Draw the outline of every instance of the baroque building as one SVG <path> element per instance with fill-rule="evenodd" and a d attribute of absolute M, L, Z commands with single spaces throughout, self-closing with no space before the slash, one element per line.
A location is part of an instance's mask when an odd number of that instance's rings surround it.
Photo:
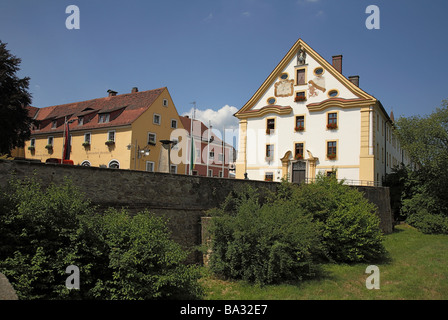
<path fill-rule="evenodd" d="M 300 38 L 291 48 L 250 99 L 235 115 L 239 120 L 239 148 L 236 163 L 236 178 L 245 178 L 270 181 L 279 181 L 283 178 L 296 183 L 311 181 L 319 174 L 334 175 L 339 179 L 344 179 L 348 183 L 358 185 L 381 185 L 383 177 L 395 166 L 401 163 L 409 163 L 409 159 L 395 137 L 393 129 L 393 113 L 388 114 L 379 100 L 359 87 L 359 76 L 344 76 L 342 72 L 342 55 L 333 56 L 331 64 Z"/>

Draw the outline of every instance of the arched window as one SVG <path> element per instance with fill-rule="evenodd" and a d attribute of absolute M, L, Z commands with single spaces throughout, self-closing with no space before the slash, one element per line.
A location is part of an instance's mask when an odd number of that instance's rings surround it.
<path fill-rule="evenodd" d="M 118 169 L 120 168 L 120 165 L 118 161 L 117 160 L 113 160 L 109 162 L 108 166 L 109 168 Z"/>
<path fill-rule="evenodd" d="M 82 162 L 81 165 L 82 166 L 90 167 L 91 165 L 91 163 L 87 160 L 86 160 Z"/>

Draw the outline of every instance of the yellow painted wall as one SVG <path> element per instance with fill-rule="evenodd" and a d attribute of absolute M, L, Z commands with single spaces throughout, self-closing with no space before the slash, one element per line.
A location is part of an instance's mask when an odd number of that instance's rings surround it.
<path fill-rule="evenodd" d="M 75 165 L 79 165 L 84 161 L 89 161 L 92 166 L 108 165 L 111 160 L 117 160 L 120 164 L 120 168 L 129 169 L 130 165 L 130 150 L 126 147 L 130 144 L 131 138 L 131 126 L 121 127 L 106 128 L 82 131 L 72 131 L 71 150 L 70 158 Z M 28 148 L 30 141 L 27 141 L 25 145 L 25 157 L 27 158 L 40 160 L 44 162 L 49 158 L 56 158 L 61 159 L 63 150 L 63 138 L 62 133 L 52 135 L 54 139 L 52 152 L 45 148 L 49 134 L 31 136 L 36 139 L 35 144 L 35 151 L 31 152 Z M 105 144 L 108 136 L 108 131 L 115 131 L 115 145 L 110 147 Z M 84 141 L 84 133 L 91 132 L 91 146 L 86 148 L 82 145 Z"/>
<path fill-rule="evenodd" d="M 176 129 L 171 128 L 171 119 L 177 120 L 177 128 L 183 128 L 183 126 L 173 101 L 169 93 L 168 89 L 165 89 L 149 108 L 132 124 L 132 146 L 130 158 L 131 160 L 131 169 L 142 170 L 146 170 L 146 161 L 150 161 L 154 162 L 154 170 L 159 172 L 159 165 L 160 155 L 163 148 L 159 140 L 170 139 L 171 132 Z M 138 158 L 136 158 L 136 147 L 142 149 L 147 147 L 150 151 L 149 156 Z M 149 131 L 156 134 L 156 146 L 147 145 Z M 177 165 L 177 174 L 186 174 L 186 167 L 185 162 Z M 154 114 L 157 114 L 161 116 L 161 120 L 160 125 L 154 124 L 153 119 Z M 163 106 L 163 101 L 164 99 L 168 100 L 168 106 Z M 168 161 L 166 157 L 166 162 L 165 166 L 168 167 Z M 167 151 L 163 150 L 166 154 L 167 158 Z"/>

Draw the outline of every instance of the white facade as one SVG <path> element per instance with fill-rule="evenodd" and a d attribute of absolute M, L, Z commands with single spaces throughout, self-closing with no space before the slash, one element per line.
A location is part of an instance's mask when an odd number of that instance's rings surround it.
<path fill-rule="evenodd" d="M 327 174 L 335 174 L 338 179 L 345 179 L 347 183 L 363 185 L 380 185 L 385 173 L 390 171 L 392 167 L 406 160 L 393 135 L 391 119 L 379 101 L 359 88 L 357 84 L 358 78 L 353 81 L 344 77 L 341 72 L 342 56 L 334 56 L 333 65 L 326 61 L 304 42 L 299 39 L 276 68 L 252 97 L 235 115 L 240 121 L 240 147 L 237 160 L 236 178 L 279 181 L 283 178 L 296 182 L 311 180 L 320 172 Z M 304 96 L 304 101 L 297 100 L 296 95 Z M 338 128 L 328 128 L 333 122 Z M 301 159 L 296 158 L 297 153 L 301 154 Z M 333 152 L 335 157 L 329 158 Z M 301 60 L 304 54 L 306 59 Z"/>

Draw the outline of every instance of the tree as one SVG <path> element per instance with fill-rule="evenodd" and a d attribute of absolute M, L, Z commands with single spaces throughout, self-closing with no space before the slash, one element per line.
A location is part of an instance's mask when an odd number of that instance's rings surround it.
<path fill-rule="evenodd" d="M 409 155 L 412 161 L 417 165 L 413 168 L 406 168 L 405 181 L 402 181 L 401 214 L 407 218 L 407 222 L 425 233 L 448 233 L 448 199 L 446 195 L 448 191 L 448 100 L 444 100 L 440 108 L 426 116 L 413 116 L 408 118 L 402 117 L 396 122 L 397 135 L 402 147 Z"/>
<path fill-rule="evenodd" d="M 19 67 L 21 59 L 14 56 L 6 49 L 6 44 L 0 41 L 0 137 L 0 154 L 10 154 L 11 150 L 17 147 L 23 147 L 25 142 L 30 136 L 30 127 L 32 120 L 28 115 L 28 110 L 25 108 L 31 104 L 31 96 L 28 91 L 29 83 L 29 77 L 21 78 L 17 77 L 16 72 L 20 70 Z"/>
<path fill-rule="evenodd" d="M 420 183 L 423 183 L 430 194 L 436 198 L 445 214 L 448 214 L 448 200 L 446 196 L 448 189 L 448 100 L 443 100 L 442 106 L 426 117 L 414 116 L 408 118 L 402 117 L 396 122 L 396 126 L 399 139 L 403 149 L 409 154 L 412 160 L 417 166 L 417 172 L 419 173 Z"/>

